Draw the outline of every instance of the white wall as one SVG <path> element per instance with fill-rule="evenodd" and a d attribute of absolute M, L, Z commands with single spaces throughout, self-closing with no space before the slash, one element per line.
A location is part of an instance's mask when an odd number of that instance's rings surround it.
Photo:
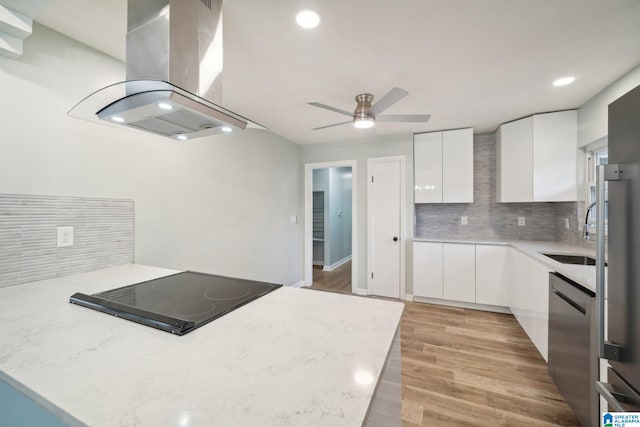
<path fill-rule="evenodd" d="M 352 141 L 342 141 L 324 144 L 308 145 L 302 147 L 302 160 L 303 164 L 347 160 L 357 160 L 358 183 L 357 196 L 358 215 L 356 220 L 358 229 L 357 254 L 358 269 L 357 288 L 366 290 L 367 284 L 366 274 L 367 258 L 367 158 L 402 155 L 406 156 L 406 180 L 407 184 L 406 195 L 406 224 L 404 240 L 407 246 L 413 235 L 413 218 L 414 214 L 413 195 L 413 136 L 410 132 L 406 134 L 368 138 Z M 410 282 L 412 267 L 410 256 L 411 252 L 407 251 L 406 262 L 407 292 L 411 291 L 412 287 Z"/>
<path fill-rule="evenodd" d="M 15 61 L 0 57 L 0 114 L 2 118 L 0 162 L 0 193 L 129 198 L 135 200 L 135 262 L 177 269 L 187 269 L 289 284 L 302 280 L 303 224 L 289 224 L 289 215 L 302 215 L 301 151 L 299 146 L 266 131 L 253 130 L 198 139 L 179 145 L 164 138 L 90 123 L 66 116 L 66 112 L 78 101 L 98 88 L 124 79 L 124 64 L 39 25 L 35 25 L 34 34 L 25 41 L 24 57 Z"/>
<path fill-rule="evenodd" d="M 592 143 L 608 135 L 608 104 L 615 100 L 640 84 L 640 65 L 639 65 L 624 75 L 587 101 L 578 110 L 578 146 L 582 147 Z"/>

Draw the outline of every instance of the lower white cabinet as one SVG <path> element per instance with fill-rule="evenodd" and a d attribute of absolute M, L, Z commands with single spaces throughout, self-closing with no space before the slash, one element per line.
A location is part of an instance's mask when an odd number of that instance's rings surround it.
<path fill-rule="evenodd" d="M 430 298 L 443 298 L 443 243 L 421 242 L 415 242 L 413 245 L 413 291 L 414 295 Z"/>
<path fill-rule="evenodd" d="M 468 244 L 429 242 L 414 242 L 413 287 L 413 296 L 502 307 L 509 307 L 520 324 L 545 360 L 548 356 L 548 274 L 550 270 L 540 263 L 526 255 L 508 246 L 498 245 Z"/>
<path fill-rule="evenodd" d="M 476 267 L 475 271 L 476 299 L 475 303 L 482 304 L 509 307 L 509 285 L 507 273 L 507 257 L 508 253 L 511 249 L 506 246 L 492 245 L 475 245 Z"/>
<path fill-rule="evenodd" d="M 476 286 L 475 273 L 476 265 L 474 244 L 461 244 L 443 243 L 443 297 L 447 300 L 476 303 Z"/>
<path fill-rule="evenodd" d="M 508 285 L 506 273 L 506 255 L 509 248 L 504 246 L 430 242 L 414 242 L 413 285 L 413 292 L 414 296 L 505 307 L 509 307 L 508 290 Z"/>
<path fill-rule="evenodd" d="M 507 262 L 510 287 L 509 291 L 509 306 L 518 321 L 545 360 L 548 358 L 548 275 L 550 271 L 544 265 L 511 248 Z"/>

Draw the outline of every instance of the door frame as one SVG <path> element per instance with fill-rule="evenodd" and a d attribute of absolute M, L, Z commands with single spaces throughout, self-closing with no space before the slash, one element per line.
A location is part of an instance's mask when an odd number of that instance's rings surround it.
<path fill-rule="evenodd" d="M 313 170 L 337 167 L 351 167 L 352 171 L 352 236 L 351 255 L 352 259 L 351 288 L 352 293 L 357 293 L 357 274 L 358 270 L 357 241 L 357 160 L 346 160 L 342 161 L 337 161 L 305 164 L 305 184 L 304 197 L 305 205 L 304 246 L 304 282 L 305 286 L 311 286 L 313 282 L 313 214 L 312 210 L 313 190 Z"/>
<path fill-rule="evenodd" d="M 372 232 L 371 228 L 372 224 L 371 218 L 372 214 L 372 172 L 372 165 L 376 163 L 380 163 L 392 161 L 400 161 L 400 230 L 399 234 L 400 246 L 400 283 L 399 298 L 406 301 L 406 259 L 405 261 L 406 242 L 405 238 L 406 230 L 406 156 L 388 156 L 386 157 L 367 158 L 367 163 L 367 294 L 371 295 L 372 283 L 371 285 L 372 262 Z"/>

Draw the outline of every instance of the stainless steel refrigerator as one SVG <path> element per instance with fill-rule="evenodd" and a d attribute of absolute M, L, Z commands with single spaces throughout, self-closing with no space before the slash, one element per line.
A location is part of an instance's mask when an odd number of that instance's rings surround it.
<path fill-rule="evenodd" d="M 608 105 L 608 140 L 609 164 L 598 168 L 598 265 L 597 296 L 599 300 L 598 320 L 600 340 L 599 351 L 601 357 L 608 359 L 607 382 L 596 382 L 596 390 L 608 401 L 608 411 L 625 412 L 640 412 L 640 85 Z M 608 264 L 606 281 L 608 300 L 607 311 L 604 310 L 604 238 L 604 181 L 608 184 Z M 608 336 L 604 341 L 604 327 L 605 315 L 608 322 L 606 329 Z"/>

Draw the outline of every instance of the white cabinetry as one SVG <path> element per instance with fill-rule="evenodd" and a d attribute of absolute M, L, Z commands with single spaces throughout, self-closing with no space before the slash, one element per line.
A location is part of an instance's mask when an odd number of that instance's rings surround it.
<path fill-rule="evenodd" d="M 443 243 L 417 242 L 413 246 L 414 261 L 413 264 L 413 289 L 414 295 L 430 298 L 443 298 Z"/>
<path fill-rule="evenodd" d="M 443 178 L 442 167 L 442 132 L 434 132 L 414 135 L 414 193 L 415 203 L 442 203 L 442 182 Z"/>
<path fill-rule="evenodd" d="M 413 248 L 414 254 L 413 275 L 413 295 L 419 297 L 506 307 L 510 305 L 508 297 L 508 279 L 506 271 L 507 246 L 428 242 L 414 242 Z"/>
<path fill-rule="evenodd" d="M 532 116 L 501 125 L 496 135 L 497 159 L 496 169 L 497 173 L 497 202 L 529 202 L 533 200 L 533 121 Z"/>
<path fill-rule="evenodd" d="M 506 246 L 492 245 L 475 245 L 476 257 L 475 283 L 476 287 L 476 303 L 480 304 L 500 306 L 506 307 L 509 306 L 509 291 L 507 271 L 507 256 L 510 249 Z"/>
<path fill-rule="evenodd" d="M 473 203 L 473 128 L 465 128 L 456 130 L 414 134 L 414 203 Z"/>
<path fill-rule="evenodd" d="M 498 130 L 496 139 L 497 153 L 497 202 L 538 202 L 571 201 L 577 200 L 578 187 L 577 166 L 578 159 L 577 142 L 577 111 L 572 110 L 535 115 L 504 124 Z"/>
<path fill-rule="evenodd" d="M 548 353 L 548 275 L 550 270 L 543 265 L 516 250 L 511 249 L 508 258 L 508 271 L 510 287 L 509 298 L 509 305 L 516 318 L 545 360 L 547 360 Z"/>
<path fill-rule="evenodd" d="M 475 245 L 471 244 L 457 244 L 443 243 L 443 297 L 447 300 L 476 303 L 476 290 L 475 271 L 476 267 L 475 254 Z"/>

